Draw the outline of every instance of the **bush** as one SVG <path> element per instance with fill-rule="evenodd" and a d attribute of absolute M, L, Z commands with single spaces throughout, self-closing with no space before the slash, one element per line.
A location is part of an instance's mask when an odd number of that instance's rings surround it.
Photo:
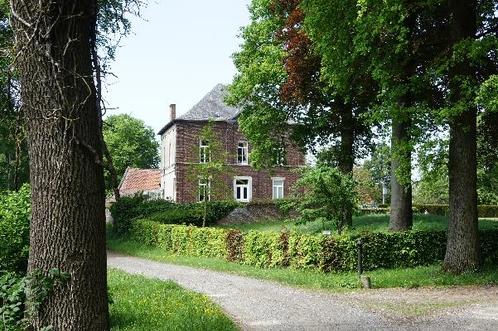
<path fill-rule="evenodd" d="M 30 215 L 31 211 L 30 206 L 30 190 L 29 186 L 25 185 L 17 192 L 8 192 L 0 195 L 0 271 L 6 272 L 26 273 L 29 248 L 29 231 Z"/>
<path fill-rule="evenodd" d="M 163 200 L 148 200 L 140 194 L 132 197 L 124 197 L 112 205 L 110 209 L 114 220 L 113 230 L 119 235 L 124 235 L 128 233 L 134 220 L 147 218 L 149 220 L 165 224 L 190 224 L 198 226 L 202 225 L 203 219 L 203 204 L 196 203 L 184 204 L 178 204 Z M 239 205 L 234 201 L 213 201 L 208 203 L 207 225 L 211 225 L 226 216 Z"/>
<path fill-rule="evenodd" d="M 143 244 L 159 247 L 170 253 L 192 256 L 224 258 L 228 261 L 263 267 L 289 267 L 299 269 L 318 269 L 326 272 L 355 270 L 357 265 L 357 242 L 361 239 L 364 251 L 364 270 L 371 270 L 382 268 L 399 268 L 429 265 L 443 260 L 446 248 L 446 233 L 442 231 L 411 231 L 396 233 L 375 232 L 351 235 L 331 236 L 303 234 L 292 232 L 268 232 L 250 231 L 244 234 L 237 230 L 162 224 L 146 220 L 139 220 L 133 223 L 131 238 Z M 480 232 L 482 254 L 488 262 L 498 263 L 498 230 L 484 230 Z"/>
<path fill-rule="evenodd" d="M 155 213 L 167 210 L 174 208 L 174 203 L 164 200 L 147 200 L 147 198 L 141 194 L 138 194 L 133 196 L 120 198 L 117 202 L 112 205 L 110 209 L 114 221 L 113 230 L 120 235 L 128 233 L 132 221 L 135 219 L 149 216 Z"/>
<path fill-rule="evenodd" d="M 355 183 L 352 177 L 341 173 L 338 169 L 322 165 L 317 166 L 304 169 L 299 179 L 296 183 L 295 188 L 294 200 L 290 200 L 290 205 L 299 213 L 301 218 L 304 222 L 320 220 L 325 221 L 332 221 L 339 233 L 347 226 L 350 219 L 351 213 L 356 211 L 358 197 L 355 187 Z"/>
<path fill-rule="evenodd" d="M 11 273 L 7 273 L 0 276 L 0 330 L 23 330 L 23 317 L 26 297 L 25 294 L 25 279 L 18 276 L 18 275 Z"/>

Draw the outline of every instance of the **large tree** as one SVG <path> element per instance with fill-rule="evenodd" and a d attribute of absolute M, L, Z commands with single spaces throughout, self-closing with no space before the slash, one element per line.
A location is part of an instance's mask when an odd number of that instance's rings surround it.
<path fill-rule="evenodd" d="M 365 77 L 373 79 L 379 87 L 376 95 L 366 94 L 372 111 L 371 115 L 381 121 L 390 123 L 392 127 L 391 134 L 391 209 L 390 230 L 405 230 L 411 228 L 412 218 L 411 157 L 413 142 L 413 113 L 417 106 L 416 102 L 418 82 L 417 77 L 418 59 L 426 53 L 415 45 L 426 36 L 420 32 L 427 28 L 422 24 L 416 24 L 417 19 L 422 22 L 420 8 L 415 4 L 407 7 L 398 1 L 356 1 L 311 0 L 303 2 L 307 18 L 305 23 L 325 60 L 324 69 L 326 76 L 342 78 L 337 80 L 346 88 L 352 81 L 346 73 L 356 70 L 363 73 Z M 344 69 L 340 63 L 348 64 Z"/>
<path fill-rule="evenodd" d="M 69 281 L 55 290 L 37 312 L 29 316 L 34 329 L 50 326 L 57 330 L 107 330 L 109 326 L 106 281 L 105 223 L 104 206 L 104 181 L 102 163 L 102 126 L 94 80 L 92 55 L 96 41 L 97 0 L 41 0 L 37 1 L 13 1 L 11 9 L 16 48 L 15 64 L 19 73 L 23 111 L 26 117 L 32 193 L 32 214 L 28 271 L 41 270 L 44 274 L 55 268 L 70 275 Z"/>
<path fill-rule="evenodd" d="M 442 89 L 446 92 L 446 106 L 443 110 L 450 127 L 449 148 L 449 221 L 447 249 L 444 262 L 444 269 L 453 272 L 478 269 L 481 263 L 477 213 L 477 120 L 479 111 L 490 111 L 490 109 L 482 108 L 476 102 L 480 87 L 498 71 L 498 39 L 497 35 L 498 17 L 498 0 L 478 0 L 461 1 L 449 0 L 445 3 L 447 15 L 446 43 L 446 48 L 434 62 L 437 76 L 443 79 Z"/>
<path fill-rule="evenodd" d="M 238 121 L 243 131 L 253 143 L 252 160 L 255 165 L 270 166 L 282 137 L 290 131 L 287 122 L 293 122 L 292 138 L 301 146 L 306 147 L 312 152 L 322 155 L 321 159 L 338 168 L 351 177 L 355 158 L 370 135 L 362 120 L 361 115 L 365 110 L 363 100 L 366 93 L 364 87 L 369 81 L 361 73 L 361 69 L 346 71 L 347 64 L 342 64 L 342 76 L 322 77 L 322 59 L 303 27 L 305 17 L 301 5 L 301 0 L 267 0 L 251 2 L 251 23 L 243 29 L 242 37 L 243 41 L 242 50 L 233 56 L 238 72 L 230 89 L 230 102 L 245 109 Z M 346 212 L 344 218 L 350 227 L 352 221 L 351 212 Z M 349 79 L 354 83 L 340 84 Z M 370 85 L 369 93 L 374 86 Z"/>
<path fill-rule="evenodd" d="M 145 125 L 143 121 L 126 114 L 108 116 L 105 120 L 103 130 L 104 138 L 114 167 L 119 181 L 123 175 L 127 167 L 144 168 L 157 168 L 160 160 L 159 151 L 159 143 L 156 141 L 153 129 Z M 107 188 L 112 188 L 110 176 L 110 163 L 107 168 L 106 178 L 107 184 Z"/>

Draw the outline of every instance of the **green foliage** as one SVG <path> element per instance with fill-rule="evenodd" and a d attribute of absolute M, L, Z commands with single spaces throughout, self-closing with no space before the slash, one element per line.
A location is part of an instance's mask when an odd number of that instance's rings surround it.
<path fill-rule="evenodd" d="M 23 278 L 11 273 L 7 273 L 0 276 L 0 329 L 8 331 L 22 330 L 22 322 L 24 310 L 25 296 L 25 283 Z"/>
<path fill-rule="evenodd" d="M 111 269 L 108 274 L 109 289 L 113 295 L 114 303 L 110 307 L 111 330 L 132 331 L 157 330 L 170 331 L 193 330 L 218 330 L 222 331 L 237 330 L 236 325 L 225 315 L 221 309 L 205 296 L 191 291 L 187 291 L 171 281 L 163 281 L 156 279 L 151 279 L 137 275 L 130 275 L 123 272 Z"/>
<path fill-rule="evenodd" d="M 157 168 L 160 160 L 159 151 L 159 143 L 156 141 L 153 129 L 145 125 L 143 121 L 126 114 L 108 116 L 104 122 L 103 132 L 104 138 L 113 161 L 113 164 L 118 176 L 118 181 L 122 177 L 127 167 L 140 168 Z M 108 178 L 109 174 L 106 173 L 107 183 L 106 188 L 112 188 Z"/>
<path fill-rule="evenodd" d="M 29 318 L 38 312 L 40 308 L 46 301 L 54 291 L 56 287 L 62 287 L 70 278 L 69 274 L 56 269 L 51 269 L 46 275 L 37 269 L 22 277 L 13 273 L 0 273 L 0 329 L 8 331 L 17 331 L 29 329 Z M 42 329 L 46 331 L 51 329 L 49 325 Z"/>
<path fill-rule="evenodd" d="M 286 248 L 288 244 L 286 241 L 287 235 L 276 232 L 266 232 L 250 231 L 244 235 L 244 246 L 243 256 L 244 258 L 243 263 L 254 265 L 260 267 L 267 267 L 286 266 L 288 262 Z"/>
<path fill-rule="evenodd" d="M 30 189 L 28 185 L 24 185 L 18 192 L 7 192 L 0 195 L 0 272 L 5 271 L 21 273 L 26 272 L 29 247 L 29 235 L 30 215 L 31 211 L 30 204 Z"/>
<path fill-rule="evenodd" d="M 270 167 L 274 165 L 276 151 L 282 147 L 283 142 L 282 138 L 287 130 L 286 123 L 289 117 L 278 97 L 279 93 L 278 85 L 282 85 L 286 78 L 286 74 L 282 64 L 285 54 L 282 45 L 275 38 L 275 34 L 282 25 L 282 21 L 273 15 L 270 9 L 273 0 L 255 0 L 250 4 L 251 23 L 242 29 L 241 37 L 244 41 L 240 51 L 233 55 L 234 63 L 238 71 L 232 84 L 229 88 L 229 96 L 227 100 L 229 104 L 240 106 L 244 110 L 238 120 L 241 130 L 251 143 L 251 164 L 257 167 Z"/>
<path fill-rule="evenodd" d="M 13 48 L 13 35 L 9 20 L 10 12 L 8 1 L 1 1 L 0 4 L 0 110 L 0 190 L 8 189 L 12 190 L 16 190 L 24 183 L 29 182 L 29 169 L 26 138 L 26 134 L 23 123 L 23 114 L 20 108 L 18 86 L 13 78 L 13 74 L 11 68 L 11 60 L 14 53 Z"/>
<path fill-rule="evenodd" d="M 333 221 L 339 234 L 347 224 L 347 213 L 355 210 L 357 203 L 357 194 L 355 190 L 355 183 L 351 176 L 342 174 L 338 169 L 320 165 L 314 167 L 305 169 L 296 184 L 296 199 L 291 201 L 292 204 L 299 213 L 304 222 L 319 220 L 328 221 Z"/>
<path fill-rule="evenodd" d="M 113 230 L 119 235 L 127 233 L 134 219 L 150 215 L 157 212 L 173 208 L 173 203 L 163 200 L 147 200 L 145 196 L 139 194 L 129 197 L 123 197 L 111 206 L 110 210 L 114 220 Z"/>
<path fill-rule="evenodd" d="M 476 103 L 489 110 L 489 111 L 498 112 L 498 75 L 495 74 L 490 76 L 487 81 L 484 82 L 480 87 L 478 95 L 476 99 Z"/>
<path fill-rule="evenodd" d="M 361 205 L 368 205 L 374 203 L 382 203 L 382 186 L 376 183 L 370 170 L 365 167 L 355 167 L 353 170 L 353 178 L 356 184 L 356 191 Z"/>
<path fill-rule="evenodd" d="M 151 246 L 157 246 L 171 253 L 192 256 L 201 256 L 223 258 L 227 257 L 227 251 L 226 242 L 229 231 L 225 229 L 211 228 L 202 228 L 190 226 L 162 224 L 144 219 L 146 220 L 138 220 L 134 222 L 130 231 L 130 238 L 138 242 Z"/>
<path fill-rule="evenodd" d="M 177 204 L 164 200 L 147 200 L 143 195 L 136 195 L 132 197 L 124 197 L 112 205 L 110 209 L 114 220 L 114 224 L 113 229 L 116 234 L 123 235 L 127 233 L 135 220 L 145 218 L 164 224 L 190 224 L 200 226 L 204 223 L 204 218 L 205 206 L 201 203 Z M 238 206 L 238 203 L 234 201 L 212 201 L 207 203 L 206 225 L 211 225 L 215 223 L 226 216 Z"/>
<path fill-rule="evenodd" d="M 327 272 L 355 270 L 357 262 L 357 240 L 362 239 L 364 250 L 364 270 L 412 267 L 432 264 L 443 260 L 446 247 L 446 232 L 442 230 L 416 230 L 392 233 L 386 232 L 365 232 L 331 236 L 299 233 L 295 232 L 251 231 L 244 233 L 236 230 L 161 224 L 147 220 L 134 221 L 129 238 L 142 244 L 160 248 L 165 252 L 187 256 L 223 258 L 228 261 L 265 268 L 276 267 L 288 267 L 298 269 L 313 269 Z M 498 229 L 481 230 L 482 256 L 490 263 L 498 263 Z"/>

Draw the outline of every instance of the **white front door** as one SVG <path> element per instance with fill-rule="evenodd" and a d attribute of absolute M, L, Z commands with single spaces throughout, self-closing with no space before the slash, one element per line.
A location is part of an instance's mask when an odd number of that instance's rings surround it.
<path fill-rule="evenodd" d="M 252 193 L 252 178 L 250 177 L 246 177 L 238 176 L 234 178 L 234 196 L 235 200 L 242 202 L 247 202 L 251 201 Z"/>

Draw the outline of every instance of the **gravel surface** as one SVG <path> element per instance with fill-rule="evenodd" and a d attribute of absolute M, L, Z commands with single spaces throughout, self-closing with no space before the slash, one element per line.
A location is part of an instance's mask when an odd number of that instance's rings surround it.
<path fill-rule="evenodd" d="M 138 258 L 108 253 L 108 267 L 117 268 L 130 273 L 167 280 L 172 280 L 184 287 L 206 295 L 223 308 L 227 314 L 233 318 L 243 330 L 453 330 L 498 330 L 498 291 L 497 287 L 483 288 L 457 288 L 446 290 L 433 289 L 407 290 L 403 289 L 359 291 L 343 294 L 292 288 L 277 283 L 208 270 L 155 262 Z M 417 310 L 416 314 L 410 313 Z"/>

